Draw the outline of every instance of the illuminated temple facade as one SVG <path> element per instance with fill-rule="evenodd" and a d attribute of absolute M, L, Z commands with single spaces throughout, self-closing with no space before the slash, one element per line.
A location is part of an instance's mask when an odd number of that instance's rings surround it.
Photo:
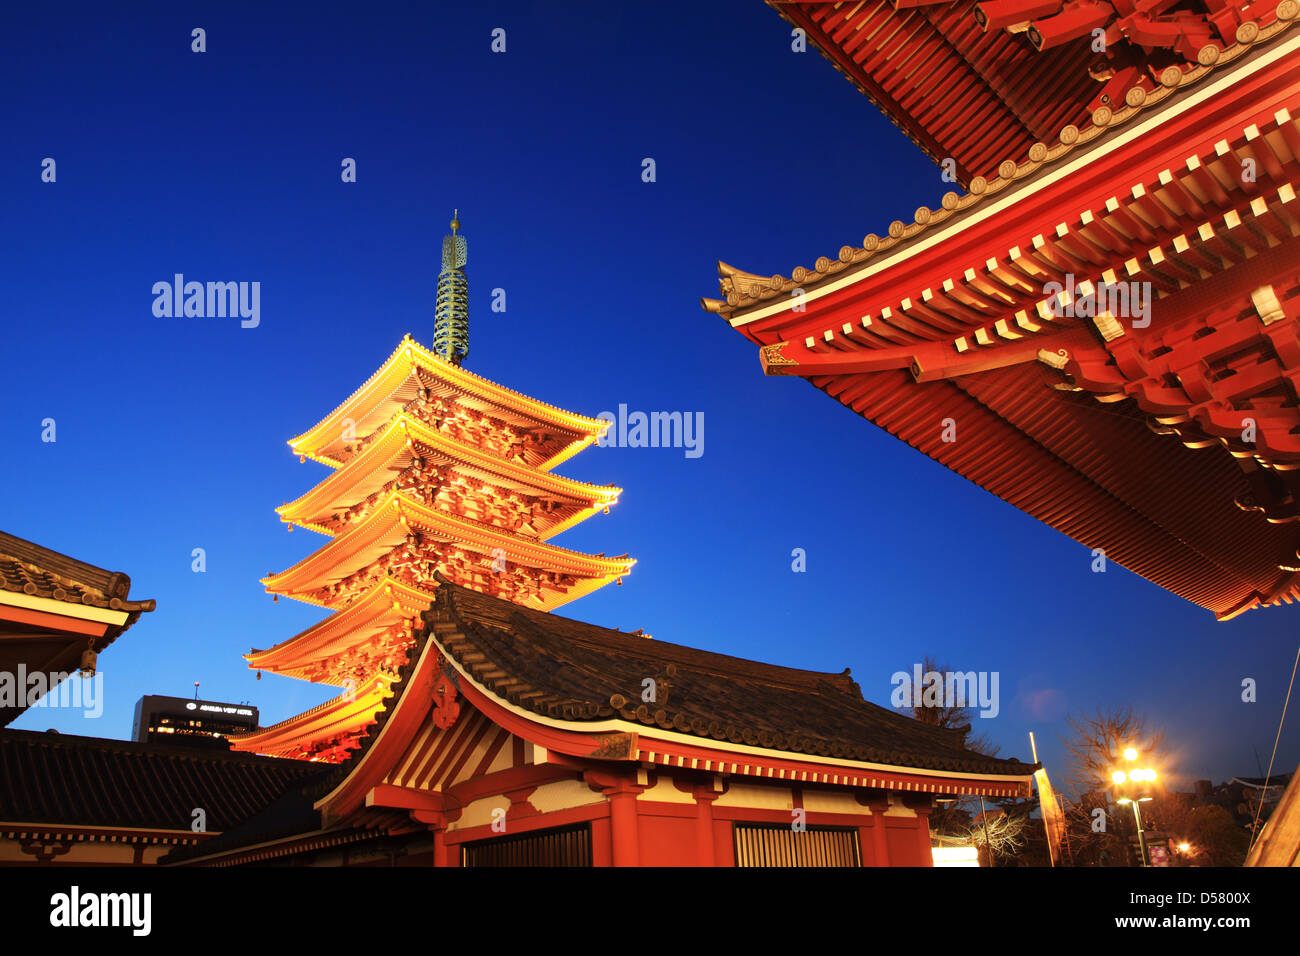
<path fill-rule="evenodd" d="M 459 366 L 468 349 L 464 267 L 467 249 L 456 220 L 445 244 L 433 351 L 407 337 L 370 379 L 317 425 L 289 442 L 293 453 L 332 468 L 332 473 L 300 498 L 277 509 L 282 522 L 327 536 L 327 542 L 297 564 L 262 581 L 270 592 L 329 610 L 329 617 L 276 646 L 245 655 L 253 668 L 339 687 L 343 693 L 319 707 L 268 728 L 233 738 L 234 749 L 337 763 L 353 748 L 382 705 L 413 641 L 420 613 L 431 605 L 436 576 L 535 610 L 550 611 L 627 574 L 634 562 L 628 558 L 585 555 L 550 544 L 550 538 L 616 502 L 621 489 L 578 482 L 554 474 L 551 470 L 596 441 L 608 423 L 557 409 L 476 376 Z"/>
<path fill-rule="evenodd" d="M 770 4 L 935 162 L 938 201 L 786 274 L 753 273 L 719 262 L 723 297 L 702 303 L 756 345 L 765 374 L 798 376 L 919 451 L 1074 539 L 1222 619 L 1300 597 L 1300 201 L 1300 37 L 1297 0 L 1123 4 L 1052 0 L 796 2 Z"/>

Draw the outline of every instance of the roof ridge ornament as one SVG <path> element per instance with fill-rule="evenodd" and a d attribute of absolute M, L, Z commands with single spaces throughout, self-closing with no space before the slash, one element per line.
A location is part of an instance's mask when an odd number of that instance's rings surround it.
<path fill-rule="evenodd" d="M 432 351 L 440 358 L 455 366 L 460 366 L 468 352 L 468 290 L 464 268 L 467 262 L 467 239 L 459 234 L 460 222 L 457 208 L 450 223 L 451 234 L 444 237 L 442 245 L 441 268 L 438 279 L 435 312 L 435 327 Z"/>

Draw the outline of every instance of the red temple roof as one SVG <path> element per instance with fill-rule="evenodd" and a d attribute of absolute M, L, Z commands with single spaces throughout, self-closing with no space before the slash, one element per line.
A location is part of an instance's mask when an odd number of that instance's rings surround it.
<path fill-rule="evenodd" d="M 967 194 L 948 193 L 938 209 L 920 208 L 911 224 L 892 222 L 884 239 L 874 235 L 787 277 L 767 277 L 719 264 L 726 299 L 703 303 L 758 345 L 766 373 L 800 376 L 920 451 L 1114 561 L 1223 617 L 1300 597 L 1296 527 L 1300 498 L 1300 356 L 1295 328 L 1300 306 L 1300 123 L 1300 39 L 1289 29 L 1297 9 L 1278 3 L 1275 18 L 1204 62 L 1167 71 L 1152 91 L 1134 75 L 1120 105 L 1096 107 L 1085 125 L 1063 127 L 1052 145 L 1033 143 L 1023 160 L 1006 159 L 993 179 L 976 176 Z M 1083 306 L 1091 293 L 1118 286 L 1147 289 L 1148 320 Z"/>
<path fill-rule="evenodd" d="M 956 160 L 957 180 L 967 182 L 975 175 L 990 175 L 1004 159 L 1024 155 L 1035 141 L 1052 139 L 1064 125 L 1084 122 L 1100 85 L 1087 74 L 1091 55 L 1087 39 L 1079 38 L 1044 58 L 1020 36 L 1000 30 L 985 33 L 974 18 L 974 0 L 937 4 L 901 3 L 897 9 L 887 0 L 869 0 L 861 3 L 823 2 L 770 2 L 771 6 L 794 26 L 805 30 L 809 41 L 938 164 L 950 157 Z"/>
<path fill-rule="evenodd" d="M 699 745 L 724 753 L 737 746 L 752 755 L 745 771 L 763 777 L 763 760 L 805 754 L 817 763 L 839 765 L 844 783 L 853 768 L 869 767 L 991 777 L 1016 790 L 1037 766 L 976 753 L 963 747 L 964 732 L 935 727 L 867 701 L 848 673 L 823 673 L 735 658 L 531 610 L 443 580 L 406 664 L 390 687 L 392 693 L 361 742 L 337 771 L 335 790 L 364 761 L 410 693 L 433 694 L 433 707 L 460 707 L 453 692 L 449 703 L 440 700 L 435 686 L 466 696 L 469 682 L 486 693 L 476 703 L 499 715 L 529 714 L 543 740 L 548 728 L 572 730 L 576 738 L 608 746 L 611 737 L 628 738 L 632 751 L 610 759 L 632 758 L 657 738 L 697 738 Z M 656 707 L 647 707 L 639 702 L 645 677 L 656 679 Z M 465 675 L 458 681 L 447 677 L 451 663 L 421 671 L 421 661 L 449 661 Z M 639 742 L 622 732 L 639 726 L 648 740 Z M 427 720 L 430 697 L 412 704 Z"/>

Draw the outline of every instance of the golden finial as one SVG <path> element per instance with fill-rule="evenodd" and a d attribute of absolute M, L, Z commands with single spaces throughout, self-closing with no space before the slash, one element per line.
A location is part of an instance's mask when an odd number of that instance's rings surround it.
<path fill-rule="evenodd" d="M 460 224 L 458 216 L 458 209 L 455 209 L 450 226 L 454 234 L 458 231 Z"/>

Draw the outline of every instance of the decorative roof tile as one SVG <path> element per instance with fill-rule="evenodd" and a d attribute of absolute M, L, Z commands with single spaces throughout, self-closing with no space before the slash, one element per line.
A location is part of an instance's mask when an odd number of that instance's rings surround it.
<path fill-rule="evenodd" d="M 153 600 L 129 600 L 130 578 L 122 573 L 109 571 L 66 556 L 0 531 L 0 589 L 70 603 L 122 611 L 152 611 L 156 606 Z"/>

